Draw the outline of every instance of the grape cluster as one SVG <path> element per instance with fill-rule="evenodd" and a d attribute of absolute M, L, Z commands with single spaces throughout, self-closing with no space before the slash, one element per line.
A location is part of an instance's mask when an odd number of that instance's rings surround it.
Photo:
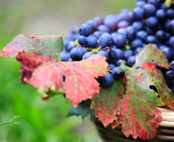
<path fill-rule="evenodd" d="M 77 26 L 72 27 L 71 33 L 66 39 L 64 43 L 65 45 L 65 49 L 60 55 L 62 61 L 77 61 L 86 59 L 90 57 L 95 54 L 98 54 L 105 57 L 109 65 L 108 73 L 106 76 L 98 78 L 98 81 L 102 87 L 110 87 L 113 83 L 114 80 L 118 80 L 124 76 L 124 71 L 118 66 L 124 61 L 127 66 L 132 67 L 136 61 L 135 56 L 138 53 L 148 44 L 150 43 L 157 47 L 162 51 L 163 51 L 171 65 L 171 68 L 168 70 L 161 69 L 163 72 L 167 83 L 169 87 L 174 91 L 174 7 L 173 3 L 169 8 L 165 3 L 165 0 L 138 0 L 133 11 L 126 9 L 122 10 L 118 15 L 111 14 L 106 16 L 104 19 L 100 17 L 96 17 L 87 21 L 79 27 Z"/>

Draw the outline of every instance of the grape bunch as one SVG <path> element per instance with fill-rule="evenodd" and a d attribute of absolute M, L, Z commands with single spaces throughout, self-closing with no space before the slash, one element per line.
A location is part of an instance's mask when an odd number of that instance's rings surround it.
<path fill-rule="evenodd" d="M 89 20 L 80 26 L 81 27 L 76 26 L 72 27 L 71 34 L 66 37 L 65 43 L 65 49 L 61 52 L 60 56 L 62 61 L 76 61 L 83 60 L 89 58 L 95 54 L 98 54 L 105 57 L 109 65 L 108 74 L 105 76 L 97 79 L 101 86 L 102 87 L 110 87 L 113 83 L 114 80 L 118 80 L 123 77 L 125 73 L 119 66 L 124 61 L 127 66 L 132 67 L 136 61 L 135 56 L 138 53 L 149 43 L 155 46 L 162 51 L 163 51 L 169 62 L 170 62 L 171 68 L 167 70 L 160 68 L 159 69 L 163 72 L 166 82 L 170 89 L 174 92 L 174 4 L 167 6 L 164 0 L 138 0 L 133 11 L 127 9 L 123 9 L 118 15 L 110 14 L 103 18 L 99 17 L 99 16 Z"/>

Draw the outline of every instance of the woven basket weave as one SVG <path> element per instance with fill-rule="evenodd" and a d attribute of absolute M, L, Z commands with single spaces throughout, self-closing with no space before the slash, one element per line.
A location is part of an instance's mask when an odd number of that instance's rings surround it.
<path fill-rule="evenodd" d="M 99 133 L 104 142 L 143 142 L 174 142 L 174 111 L 168 109 L 158 108 L 161 112 L 163 119 L 163 120 L 160 124 L 160 128 L 159 126 L 158 131 L 155 139 L 149 140 L 145 140 L 145 141 L 138 139 L 134 140 L 134 139 L 130 137 L 128 138 L 125 137 L 121 130 L 121 126 L 117 127 L 115 128 L 117 129 L 112 129 L 111 125 L 106 128 L 104 128 L 104 127 L 101 122 L 100 122 L 96 119 L 95 118 L 94 122 Z"/>

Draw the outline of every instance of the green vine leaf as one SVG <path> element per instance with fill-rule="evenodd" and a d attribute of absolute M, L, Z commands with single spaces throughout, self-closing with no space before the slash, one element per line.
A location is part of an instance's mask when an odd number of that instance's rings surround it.
<path fill-rule="evenodd" d="M 87 115 L 90 115 L 91 121 L 94 117 L 94 110 L 90 109 L 91 100 L 87 100 L 87 101 L 80 103 L 77 107 L 73 107 L 69 112 L 67 115 L 67 117 L 74 116 L 74 115 L 79 116 L 81 116 L 83 120 Z"/>
<path fill-rule="evenodd" d="M 32 36 L 32 37 L 22 34 L 19 35 L 13 39 L 13 41 L 6 45 L 0 53 L 0 56 L 7 57 L 12 57 L 18 55 L 19 52 L 24 52 L 22 51 L 34 53 L 39 55 L 53 57 L 51 58 L 59 59 L 59 54 L 62 50 L 64 48 L 63 41 L 61 37 L 56 35 L 36 36 Z"/>
<path fill-rule="evenodd" d="M 161 102 L 160 98 L 157 97 L 154 90 L 152 90 L 148 87 L 151 85 L 155 85 L 155 83 L 151 76 L 146 72 L 139 68 L 140 69 L 130 70 L 128 74 L 127 72 L 126 79 L 127 81 L 126 92 L 123 99 L 121 103 L 121 108 L 120 115 L 122 119 L 120 120 L 122 123 L 122 130 L 124 134 L 125 134 L 128 138 L 131 133 L 134 139 L 135 139 L 139 136 L 142 140 L 149 139 L 153 138 L 156 134 L 156 128 L 158 128 L 158 124 L 162 121 L 162 116 L 161 118 L 160 113 L 156 108 Z"/>
<path fill-rule="evenodd" d="M 125 92 L 126 87 L 125 80 L 122 79 L 118 81 L 115 81 L 113 85 L 109 88 L 103 88 L 100 90 L 100 94 L 96 95 L 92 100 L 91 109 L 94 109 L 95 111 L 95 117 L 99 119 L 103 124 L 106 127 L 111 123 L 114 121 L 118 120 L 117 115 L 119 113 L 120 109 L 120 102 L 123 97 L 123 95 Z"/>
<path fill-rule="evenodd" d="M 170 69 L 168 68 L 170 67 L 168 61 L 163 52 L 156 47 L 150 44 L 146 46 L 147 47 L 143 49 L 136 57 L 136 64 L 134 64 L 134 67 L 138 67 L 138 66 L 142 67 L 147 64 L 152 64 L 152 60 L 153 61 L 155 65 L 166 68 L 166 69 Z"/>
<path fill-rule="evenodd" d="M 143 140 L 147 139 L 151 139 L 155 137 L 159 124 L 163 119 L 159 111 L 156 106 L 168 105 L 171 109 L 174 109 L 174 96 L 171 91 L 167 86 L 161 71 L 156 68 L 156 65 L 166 68 L 169 68 L 169 64 L 163 52 L 151 45 L 147 45 L 136 57 L 136 62 L 132 68 L 127 67 L 123 63 L 120 67 L 125 71 L 125 76 L 123 80 L 115 81 L 113 86 L 108 89 L 101 89 L 100 94 L 95 96 L 92 100 L 91 108 L 95 110 L 95 116 L 102 122 L 105 127 L 111 124 L 113 128 L 114 128 L 120 124 L 122 124 L 122 131 L 128 138 L 131 134 L 134 139 L 138 137 Z M 157 88 L 154 91 L 151 87 Z"/>

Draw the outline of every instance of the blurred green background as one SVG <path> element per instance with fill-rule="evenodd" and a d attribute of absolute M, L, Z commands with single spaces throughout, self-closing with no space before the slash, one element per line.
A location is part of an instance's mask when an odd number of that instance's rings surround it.
<path fill-rule="evenodd" d="M 61 96 L 56 96 L 52 98 L 48 102 L 44 102 L 41 98 L 41 96 L 36 89 L 28 85 L 20 85 L 20 75 L 18 71 L 21 66 L 15 60 L 15 58 L 9 59 L 1 57 L 0 60 L 0 123 L 8 120 L 15 116 L 20 116 L 20 119 L 16 119 L 21 123 L 16 125 L 12 123 L 0 126 L 0 142 L 101 142 L 101 141 L 92 123 L 87 117 L 83 122 L 80 117 L 75 117 L 66 118 L 66 115 L 72 106 L 71 103 Z M 108 13 L 116 14 L 123 8 L 133 9 L 136 0 L 27 0 L 0 0 L 0 50 L 17 35 L 21 33 L 27 34 L 31 36 L 33 35 L 56 34 L 63 36 L 65 38 L 68 34 L 72 26 L 76 24 L 79 25 L 91 18 L 99 15 L 100 16 L 105 17 Z"/>

